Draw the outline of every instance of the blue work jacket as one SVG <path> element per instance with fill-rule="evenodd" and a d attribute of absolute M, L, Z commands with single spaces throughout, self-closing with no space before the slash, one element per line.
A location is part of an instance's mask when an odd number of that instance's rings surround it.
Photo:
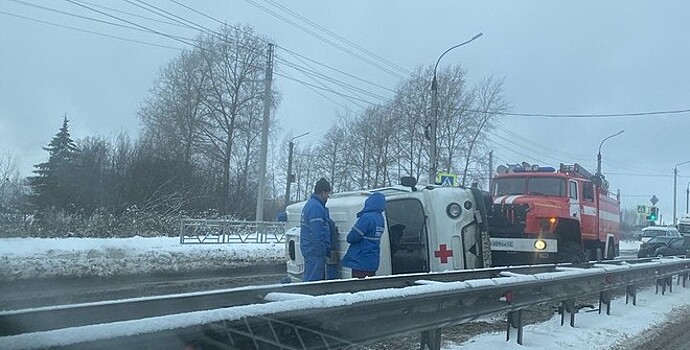
<path fill-rule="evenodd" d="M 302 209 L 300 224 L 301 228 L 300 235 L 300 249 L 305 259 L 314 258 L 323 258 L 329 256 L 331 251 L 331 244 L 330 219 L 328 210 L 325 206 L 325 203 L 314 194 L 310 198 Z"/>
<path fill-rule="evenodd" d="M 347 241 L 350 245 L 345 256 L 343 258 L 343 266 L 348 267 L 354 270 L 374 272 L 378 269 L 380 254 L 380 241 L 384 231 L 384 220 L 382 212 L 385 210 L 385 198 L 383 194 L 379 192 L 375 192 L 368 197 L 365 202 L 364 209 L 357 214 L 358 220 L 352 228 L 347 237 Z"/>

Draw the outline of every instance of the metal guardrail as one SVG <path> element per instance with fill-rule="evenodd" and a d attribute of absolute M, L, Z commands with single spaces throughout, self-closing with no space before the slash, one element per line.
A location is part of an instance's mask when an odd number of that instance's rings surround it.
<path fill-rule="evenodd" d="M 182 219 L 181 222 L 179 235 L 181 244 L 217 244 L 240 243 L 283 243 L 285 240 L 285 224 L 282 222 L 262 222 L 231 220 L 207 219 Z"/>
<path fill-rule="evenodd" d="M 670 290 L 673 276 L 685 285 L 690 269 L 690 259 L 642 259 L 580 265 L 543 265 L 380 277 L 362 280 L 350 280 L 249 287 L 201 293 L 164 296 L 88 304 L 0 312 L 0 348 L 58 348 L 81 349 L 116 348 L 181 348 L 186 341 L 193 340 L 205 349 L 337 349 L 381 340 L 398 334 L 422 332 L 422 344 L 430 349 L 440 349 L 440 326 L 471 321 L 484 315 L 507 311 L 510 325 L 518 329 L 518 342 L 522 343 L 521 310 L 547 302 L 562 302 L 563 316 L 569 312 L 573 326 L 576 311 L 573 305 L 576 297 L 599 294 L 600 310 L 610 311 L 612 291 L 622 289 L 634 300 L 637 286 L 651 281 Z"/>

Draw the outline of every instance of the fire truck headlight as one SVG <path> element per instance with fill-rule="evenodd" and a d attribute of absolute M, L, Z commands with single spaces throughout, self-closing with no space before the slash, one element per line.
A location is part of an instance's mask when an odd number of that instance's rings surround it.
<path fill-rule="evenodd" d="M 456 203 L 450 203 L 447 207 L 447 215 L 452 218 L 454 219 L 459 217 L 462 211 L 460 204 Z"/>
<path fill-rule="evenodd" d="M 545 250 L 547 246 L 546 242 L 543 240 L 539 239 L 535 241 L 534 246 L 535 249 L 541 251 Z"/>

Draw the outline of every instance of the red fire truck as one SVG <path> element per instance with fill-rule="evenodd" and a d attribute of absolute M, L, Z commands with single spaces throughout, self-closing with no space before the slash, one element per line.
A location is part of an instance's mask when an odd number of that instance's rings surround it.
<path fill-rule="evenodd" d="M 587 260 L 611 259 L 618 255 L 620 236 L 620 194 L 612 195 L 608 188 L 608 183 L 601 174 L 592 175 L 579 164 L 560 164 L 559 169 L 523 163 L 519 165 L 499 166 L 491 186 L 492 202 L 488 220 L 491 239 L 492 260 L 495 265 L 506 265 L 563 262 L 581 262 Z"/>

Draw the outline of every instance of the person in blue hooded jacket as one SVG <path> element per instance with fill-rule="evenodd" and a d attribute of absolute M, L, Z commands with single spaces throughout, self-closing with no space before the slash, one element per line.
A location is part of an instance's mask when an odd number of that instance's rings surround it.
<path fill-rule="evenodd" d="M 375 192 L 366 199 L 363 210 L 357 214 L 358 219 L 347 236 L 347 241 L 350 245 L 342 261 L 344 266 L 352 269 L 352 277 L 361 278 L 369 276 L 374 276 L 379 266 L 380 254 L 380 241 L 384 231 L 384 220 L 382 212 L 385 210 L 385 198 L 383 194 L 379 192 Z"/>
<path fill-rule="evenodd" d="M 326 267 L 327 259 L 331 254 L 331 221 L 328 210 L 325 206 L 330 195 L 331 189 L 330 183 L 324 178 L 320 178 L 315 185 L 314 192 L 303 208 L 301 213 L 300 226 L 300 246 L 301 252 L 304 258 L 304 268 L 303 281 L 313 281 L 324 280 L 326 277 Z"/>

